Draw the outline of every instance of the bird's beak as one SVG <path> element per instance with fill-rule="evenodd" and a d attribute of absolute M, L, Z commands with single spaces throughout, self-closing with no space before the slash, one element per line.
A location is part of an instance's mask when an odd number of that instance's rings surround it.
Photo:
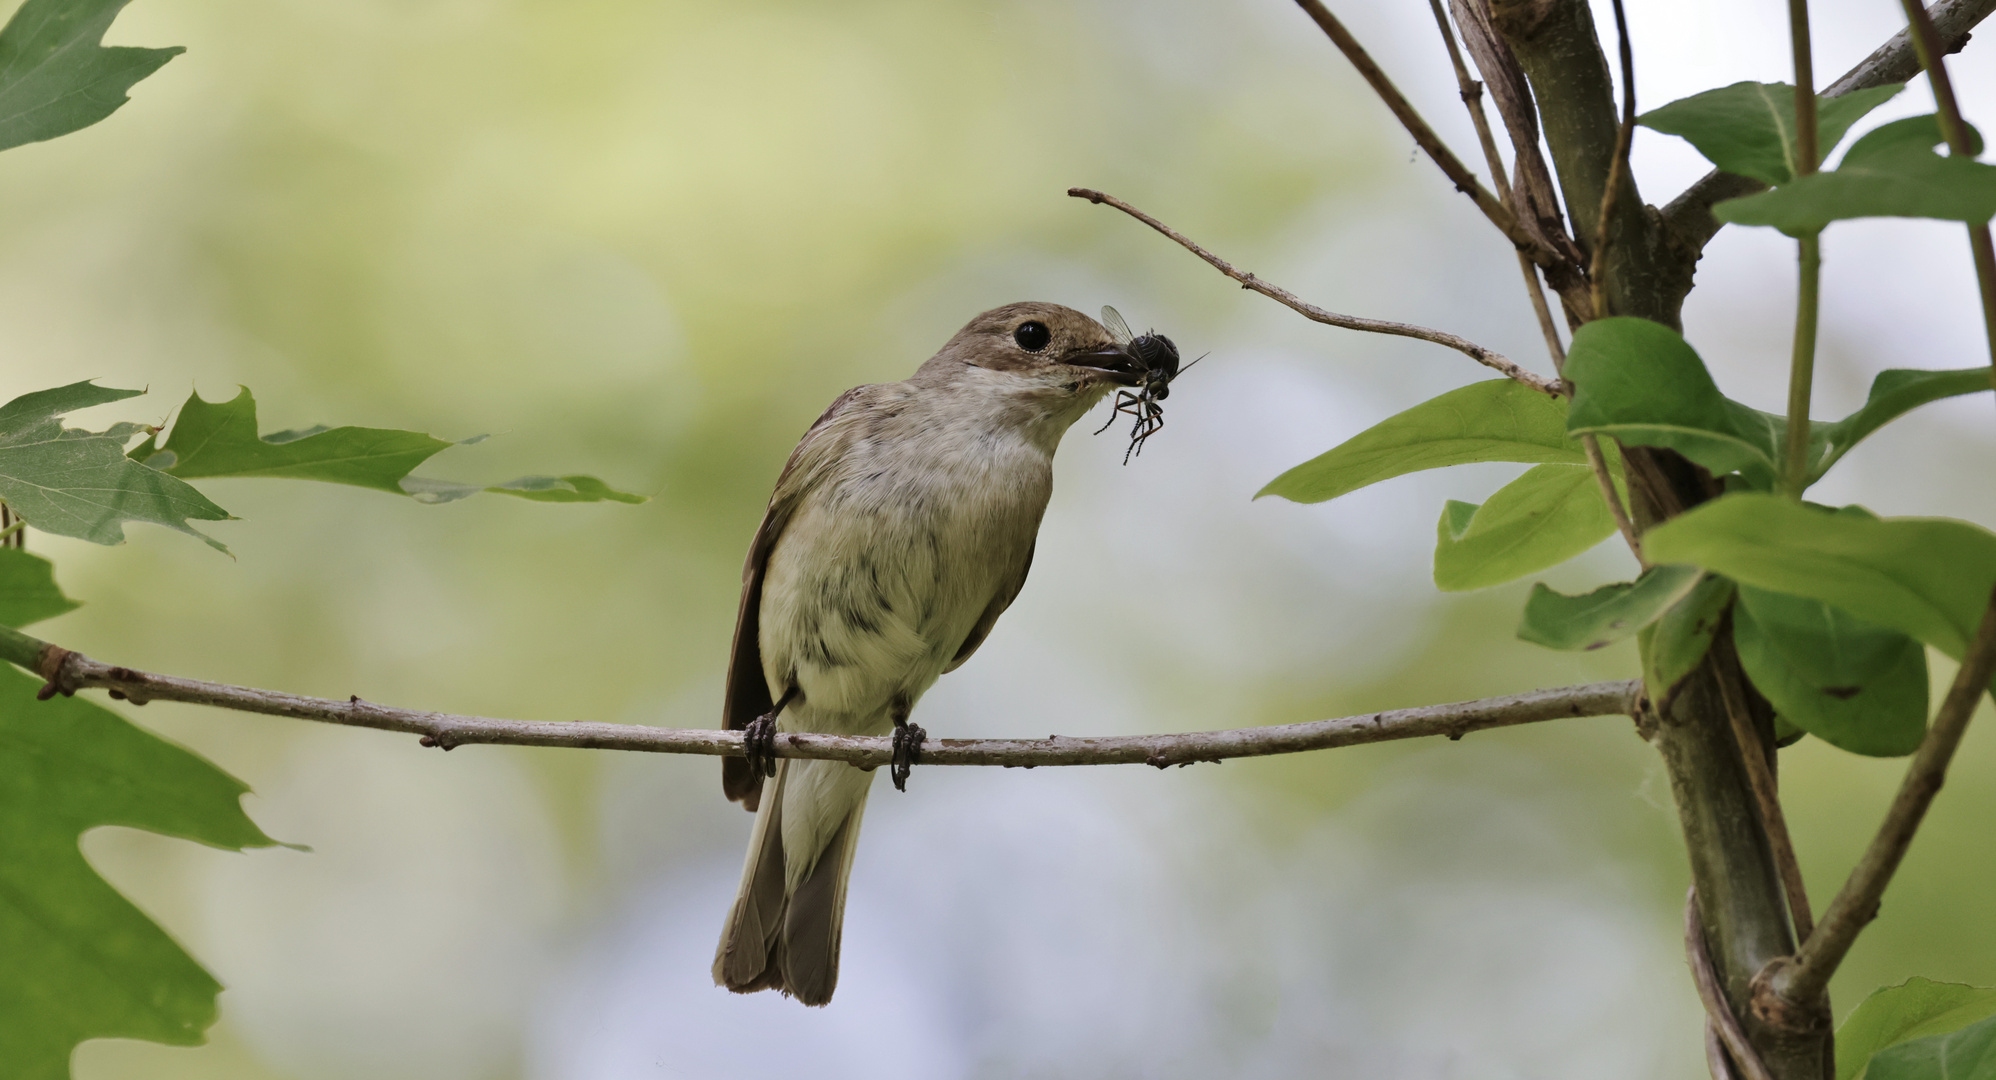
<path fill-rule="evenodd" d="M 1141 382 L 1146 370 L 1143 365 L 1124 345 L 1112 343 L 1091 351 L 1070 356 L 1064 361 L 1070 366 L 1084 368 L 1101 374 L 1109 381 L 1124 386 L 1136 386 Z"/>

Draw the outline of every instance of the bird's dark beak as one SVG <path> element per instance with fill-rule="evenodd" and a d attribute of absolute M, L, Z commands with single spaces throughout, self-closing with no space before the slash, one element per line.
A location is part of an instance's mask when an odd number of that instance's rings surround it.
<path fill-rule="evenodd" d="M 1065 363 L 1071 366 L 1084 368 L 1101 373 L 1107 380 L 1123 386 L 1137 386 L 1146 373 L 1145 367 L 1130 351 L 1127 346 L 1113 343 L 1093 350 L 1072 355 L 1065 359 Z"/>

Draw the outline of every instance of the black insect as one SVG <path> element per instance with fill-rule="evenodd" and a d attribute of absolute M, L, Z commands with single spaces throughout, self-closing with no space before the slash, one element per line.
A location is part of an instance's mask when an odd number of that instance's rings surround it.
<path fill-rule="evenodd" d="M 1133 455 L 1140 455 L 1142 444 L 1163 427 L 1163 412 L 1159 403 L 1168 397 L 1169 385 L 1181 372 L 1179 351 L 1169 337 L 1153 332 L 1133 336 L 1126 322 L 1115 308 L 1106 305 L 1102 310 L 1102 322 L 1117 342 L 1124 345 L 1145 371 L 1136 388 L 1118 390 L 1111 416 L 1095 434 L 1099 434 L 1113 424 L 1118 415 L 1129 414 L 1134 418 L 1130 446 L 1125 455 L 1126 466 Z M 1197 359 L 1184 366 L 1187 370 L 1198 363 Z"/>

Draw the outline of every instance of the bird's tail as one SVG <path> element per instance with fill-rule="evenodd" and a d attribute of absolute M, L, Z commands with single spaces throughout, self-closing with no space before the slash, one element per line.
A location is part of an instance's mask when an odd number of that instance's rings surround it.
<path fill-rule="evenodd" d="M 763 794 L 752 833 L 738 896 L 725 924 L 712 971 L 717 984 L 739 993 L 775 988 L 810 1006 L 828 1004 L 836 985 L 846 888 L 869 787 L 840 774 L 832 784 L 818 782 L 832 777 L 805 774 L 857 769 L 835 761 L 779 760 L 773 784 Z M 838 822 L 824 821 L 823 831 L 784 826 L 784 816 L 840 815 Z M 795 844 L 802 835 L 826 837 L 820 852 L 787 852 L 786 832 Z M 792 863 L 800 857 L 810 862 L 793 873 Z"/>

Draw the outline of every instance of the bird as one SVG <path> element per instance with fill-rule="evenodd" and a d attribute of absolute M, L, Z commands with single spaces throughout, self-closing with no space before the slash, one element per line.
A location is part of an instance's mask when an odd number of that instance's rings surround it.
<path fill-rule="evenodd" d="M 769 757 L 768 748 L 777 731 L 894 736 L 893 780 L 901 789 L 925 735 L 908 718 L 923 693 L 975 653 L 1025 583 L 1052 485 L 1052 460 L 1064 432 L 1112 389 L 1140 383 L 1144 363 L 1098 321 L 1059 304 L 1023 301 L 980 313 L 904 381 L 860 386 L 837 397 L 788 457 L 748 551 L 723 708 L 723 728 L 744 730 L 749 756 L 724 758 L 723 791 L 756 814 L 737 897 L 727 917 L 712 969 L 716 984 L 743 993 L 774 988 L 806 1005 L 826 1005 L 836 989 L 845 893 L 873 772 L 840 761 Z"/>

